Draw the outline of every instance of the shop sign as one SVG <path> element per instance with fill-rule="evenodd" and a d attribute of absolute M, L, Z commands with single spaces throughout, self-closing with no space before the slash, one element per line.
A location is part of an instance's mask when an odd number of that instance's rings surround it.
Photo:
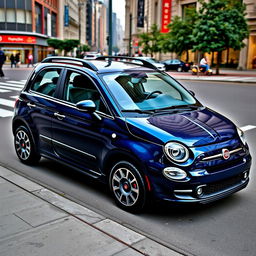
<path fill-rule="evenodd" d="M 163 0 L 162 3 L 162 18 L 161 31 L 162 33 L 166 33 L 169 32 L 169 28 L 168 30 L 167 25 L 170 23 L 171 19 L 171 0 Z"/>
<path fill-rule="evenodd" d="M 7 43 L 24 44 L 36 44 L 36 37 L 32 36 L 27 36 L 11 35 L 0 35 L 0 43 Z"/>
<path fill-rule="evenodd" d="M 144 0 L 138 0 L 137 13 L 137 27 L 143 28 L 144 26 Z"/>

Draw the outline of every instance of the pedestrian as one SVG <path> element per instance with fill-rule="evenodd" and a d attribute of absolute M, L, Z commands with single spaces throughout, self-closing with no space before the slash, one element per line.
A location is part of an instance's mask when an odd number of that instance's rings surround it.
<path fill-rule="evenodd" d="M 20 63 L 20 53 L 18 53 L 15 55 L 16 67 L 18 67 L 19 69 Z"/>
<path fill-rule="evenodd" d="M 207 57 L 205 56 L 201 59 L 200 63 L 200 67 L 204 68 L 205 70 L 206 73 L 209 69 L 209 66 Z"/>
<path fill-rule="evenodd" d="M 28 62 L 27 67 L 31 66 L 29 65 L 31 64 L 33 68 L 34 64 L 33 66 L 33 57 L 32 53 L 29 53 L 28 58 Z"/>
<path fill-rule="evenodd" d="M 13 66 L 16 67 L 16 62 L 15 57 L 12 53 L 10 57 L 11 65 L 11 69 Z"/>
<path fill-rule="evenodd" d="M 4 53 L 0 47 L 0 77 L 4 77 L 4 74 L 2 68 L 4 63 L 6 59 L 6 57 Z"/>

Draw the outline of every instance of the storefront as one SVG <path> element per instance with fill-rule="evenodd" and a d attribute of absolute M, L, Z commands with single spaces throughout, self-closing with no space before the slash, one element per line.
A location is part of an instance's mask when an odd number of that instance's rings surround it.
<path fill-rule="evenodd" d="M 28 56 L 31 52 L 32 53 L 34 57 L 34 63 L 39 62 L 47 56 L 50 52 L 46 41 L 48 37 L 34 33 L 18 34 L 9 34 L 5 31 L 3 32 L 6 32 L 2 34 L 0 30 L 0 46 L 5 53 L 6 57 L 6 63 L 10 63 L 10 57 L 12 54 L 15 56 L 19 55 L 19 59 L 21 63 L 28 63 Z"/>

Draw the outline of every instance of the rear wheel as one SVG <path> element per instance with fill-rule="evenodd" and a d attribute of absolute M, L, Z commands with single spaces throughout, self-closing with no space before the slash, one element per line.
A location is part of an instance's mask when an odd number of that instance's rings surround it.
<path fill-rule="evenodd" d="M 40 156 L 37 151 L 33 141 L 32 138 L 31 134 L 25 126 L 19 126 L 16 130 L 14 136 L 14 144 L 16 153 L 21 162 L 25 163 L 26 164 L 33 164 L 37 163 L 40 159 Z"/>
<path fill-rule="evenodd" d="M 144 182 L 142 177 L 139 171 L 134 165 L 129 162 L 124 161 L 120 161 L 113 167 L 110 173 L 109 180 L 110 189 L 113 194 L 116 204 L 121 208 L 128 211 L 132 212 L 136 212 L 140 211 L 144 208 L 146 201 L 146 191 Z"/>
<path fill-rule="evenodd" d="M 178 72 L 182 72 L 182 67 L 178 67 L 177 70 Z"/>

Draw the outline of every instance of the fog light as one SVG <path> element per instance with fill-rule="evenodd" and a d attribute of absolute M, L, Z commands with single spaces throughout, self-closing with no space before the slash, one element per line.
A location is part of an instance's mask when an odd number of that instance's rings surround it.
<path fill-rule="evenodd" d="M 187 173 L 183 170 L 175 167 L 168 167 L 163 170 L 163 172 L 164 176 L 169 179 L 174 180 L 180 181 L 185 179 L 187 177 Z"/>
<path fill-rule="evenodd" d="M 248 171 L 247 171 L 243 173 L 243 178 L 245 181 L 248 177 Z"/>
<path fill-rule="evenodd" d="M 203 192 L 203 188 L 205 185 L 201 186 L 196 189 L 196 194 L 198 197 L 202 196 L 204 191 Z"/>

